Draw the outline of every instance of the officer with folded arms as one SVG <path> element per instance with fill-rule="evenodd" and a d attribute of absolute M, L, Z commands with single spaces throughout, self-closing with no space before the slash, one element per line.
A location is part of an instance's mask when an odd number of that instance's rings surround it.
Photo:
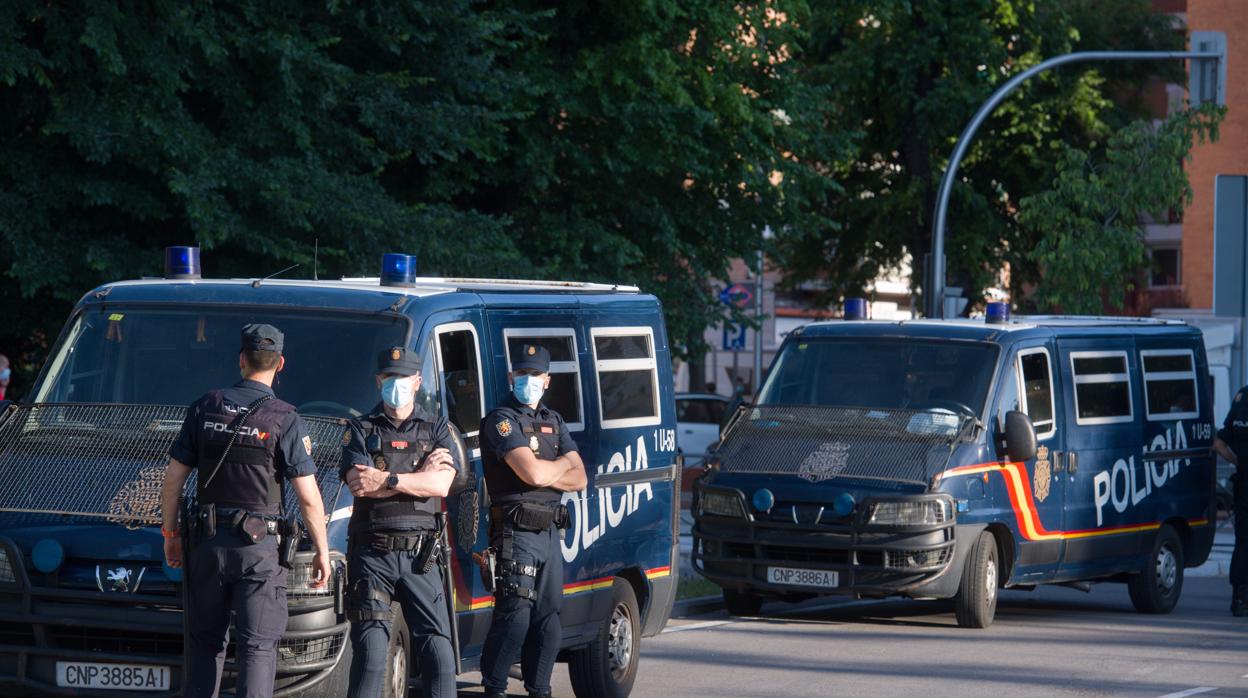
<path fill-rule="evenodd" d="M 550 680 L 561 641 L 560 609 L 562 604 L 563 570 L 560 529 L 567 526 L 567 508 L 559 503 L 563 493 L 582 490 L 588 484 L 583 464 L 562 416 L 540 402 L 550 383 L 548 350 L 536 345 L 522 345 L 512 357 L 511 398 L 486 416 L 481 425 L 483 469 L 491 499 L 490 521 L 491 545 L 497 559 L 498 576 L 492 624 L 482 651 L 481 669 L 487 697 L 505 696 L 510 667 L 520 658 L 524 685 L 530 697 L 550 696 Z"/>
<path fill-rule="evenodd" d="M 371 414 L 352 420 L 343 436 L 342 476 L 355 499 L 349 526 L 347 613 L 351 623 L 352 661 L 348 696 L 372 698 L 381 695 L 392 628 L 391 602 L 398 601 L 412 639 L 413 655 L 420 667 L 425 696 L 448 698 L 456 696 L 455 659 L 443 578 L 437 566 L 439 533 L 435 517 L 460 468 L 466 467 L 451 454 L 462 452 L 446 419 L 429 414 L 414 403 L 422 381 L 420 357 L 399 346 L 380 352 L 376 380 L 383 401 Z"/>
<path fill-rule="evenodd" d="M 324 587 L 331 574 L 322 499 L 316 482 L 311 440 L 294 406 L 276 398 L 271 388 L 275 375 L 284 368 L 283 334 L 269 324 L 250 324 L 243 327 L 238 364 L 243 380 L 228 389 L 211 391 L 191 405 L 170 455 L 161 495 L 165 559 L 171 568 L 180 568 L 187 561 L 184 617 L 189 637 L 184 696 L 216 696 L 221 678 L 231 614 L 235 615 L 234 637 L 239 668 L 235 696 L 268 698 L 273 695 L 278 644 L 287 624 L 287 570 L 280 564 L 278 548 L 283 480 L 290 481 L 315 550 L 311 587 Z M 193 520 L 180 525 L 192 525 L 191 550 L 184 552 L 178 516 L 181 492 L 192 470 L 198 471 L 196 509 L 190 512 Z"/>

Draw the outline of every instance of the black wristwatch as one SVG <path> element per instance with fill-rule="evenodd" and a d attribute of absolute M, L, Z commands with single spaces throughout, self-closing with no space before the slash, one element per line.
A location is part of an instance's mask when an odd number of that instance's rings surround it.
<path fill-rule="evenodd" d="M 398 474 L 391 472 L 388 476 L 385 483 L 388 490 L 394 490 L 398 486 L 399 480 Z"/>

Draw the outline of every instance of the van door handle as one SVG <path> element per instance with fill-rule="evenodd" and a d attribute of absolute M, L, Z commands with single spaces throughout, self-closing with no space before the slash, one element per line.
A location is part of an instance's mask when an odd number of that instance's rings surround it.
<path fill-rule="evenodd" d="M 1078 468 L 1078 462 L 1077 453 L 1073 452 L 1067 452 L 1066 456 L 1067 460 L 1067 470 L 1071 475 L 1075 474 Z"/>
<path fill-rule="evenodd" d="M 1053 453 L 1053 472 L 1058 473 L 1062 472 L 1065 466 L 1066 454 L 1063 452 L 1058 451 Z"/>

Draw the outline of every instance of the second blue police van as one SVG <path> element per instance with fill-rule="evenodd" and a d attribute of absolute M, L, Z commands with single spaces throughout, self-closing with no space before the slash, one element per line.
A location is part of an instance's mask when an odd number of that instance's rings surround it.
<path fill-rule="evenodd" d="M 414 258 L 392 257 L 381 278 L 332 280 L 202 280 L 190 255 L 176 249 L 181 264 L 163 278 L 111 283 L 88 292 L 77 304 L 25 404 L 3 404 L 0 419 L 0 685 L 24 695 L 178 695 L 181 688 L 183 645 L 179 571 L 163 565 L 158 496 L 169 449 L 190 402 L 208 390 L 237 382 L 238 330 L 244 323 L 269 322 L 284 331 L 286 367 L 276 378 L 275 394 L 296 406 L 309 425 L 338 573 L 327 590 L 307 586 L 311 551 L 302 551 L 289 577 L 289 623 L 278 653 L 277 695 L 334 696 L 345 694 L 350 658 L 343 594 L 347 523 L 352 509 L 351 495 L 337 480 L 341 438 L 347 419 L 370 411 L 379 401 L 373 377 L 377 349 L 401 344 L 420 353 L 424 362 L 419 404 L 450 419 L 463 433 L 475 483 L 445 503 L 452 547 L 451 573 L 462 672 L 476 669 L 494 605 L 471 555 L 487 546 L 489 496 L 481 469 L 478 427 L 485 413 L 508 398 L 509 347 L 534 342 L 550 350 L 552 382 L 544 402 L 562 413 L 583 456 L 589 479 L 587 490 L 563 496 L 573 519 L 562 544 L 565 569 L 562 654 L 577 696 L 627 696 L 638 670 L 640 639 L 660 632 L 670 615 L 677 580 L 679 502 L 671 360 L 659 302 L 631 287 L 603 284 L 415 277 Z M 388 663 L 387 696 L 402 696 L 414 669 L 401 613 L 396 615 Z M 230 691 L 235 677 L 230 648 L 222 690 Z"/>
<path fill-rule="evenodd" d="M 731 613 L 756 615 L 764 599 L 798 600 L 826 594 L 953 598 L 959 625 L 984 628 L 993 621 L 998 589 L 1062 583 L 1087 589 L 1090 582 L 1126 582 L 1137 610 L 1168 613 L 1181 597 L 1184 568 L 1202 564 L 1211 552 L 1215 518 L 1212 402 L 1202 333 L 1180 322 L 1122 318 L 996 318 L 988 320 L 821 322 L 802 327 L 785 340 L 754 405 L 742 408 L 725 430 L 722 446 L 694 490 L 693 565 L 721 587 Z"/>

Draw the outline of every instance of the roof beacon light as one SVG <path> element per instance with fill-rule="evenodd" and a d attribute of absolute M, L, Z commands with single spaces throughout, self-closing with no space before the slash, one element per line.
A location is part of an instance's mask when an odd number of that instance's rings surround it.
<path fill-rule="evenodd" d="M 398 286 L 409 287 L 415 284 L 417 273 L 417 256 L 400 253 L 388 253 L 383 255 L 380 282 L 381 286 Z"/>
<path fill-rule="evenodd" d="M 172 279 L 201 279 L 200 248 L 191 246 L 172 246 L 165 249 L 165 278 Z"/>
<path fill-rule="evenodd" d="M 845 320 L 864 320 L 868 319 L 869 305 L 867 299 L 861 298 L 846 298 L 844 302 L 844 311 L 843 315 Z"/>
<path fill-rule="evenodd" d="M 1010 318 L 1010 308 L 1008 302 L 1003 302 L 998 301 L 987 303 L 985 315 L 985 322 L 988 324 L 1004 324 L 1009 322 Z"/>

